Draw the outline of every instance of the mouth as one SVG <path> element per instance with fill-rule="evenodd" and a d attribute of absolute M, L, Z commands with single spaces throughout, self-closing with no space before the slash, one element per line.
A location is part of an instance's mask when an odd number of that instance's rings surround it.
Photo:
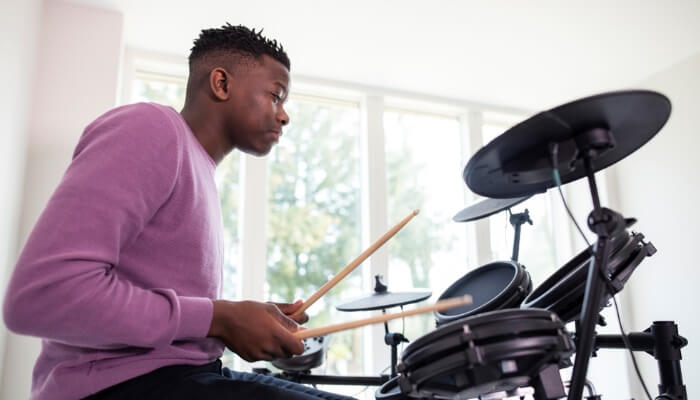
<path fill-rule="evenodd" d="M 280 137 L 281 137 L 282 133 L 281 131 L 269 131 L 267 135 L 273 140 L 276 142 L 278 142 Z"/>

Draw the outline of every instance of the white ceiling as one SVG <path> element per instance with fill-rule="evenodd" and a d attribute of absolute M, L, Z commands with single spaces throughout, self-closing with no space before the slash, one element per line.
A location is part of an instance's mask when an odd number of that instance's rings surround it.
<path fill-rule="evenodd" d="M 226 22 L 264 28 L 267 35 L 282 42 L 292 61 L 292 73 L 301 75 L 429 94 L 437 96 L 518 107 L 533 110 L 552 107 L 575 98 L 608 90 L 636 87 L 638 82 L 700 51 L 700 0 L 599 0 L 577 1 L 547 0 L 359 0 L 345 1 L 323 0 L 272 0 L 256 1 L 209 0 L 187 1 L 163 0 L 72 0 L 77 3 L 120 11 L 124 16 L 126 46 L 186 56 L 192 41 L 202 28 L 218 26 Z"/>

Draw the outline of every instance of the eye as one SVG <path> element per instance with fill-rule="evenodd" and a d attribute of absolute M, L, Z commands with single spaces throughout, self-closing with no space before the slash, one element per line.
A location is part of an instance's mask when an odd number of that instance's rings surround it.
<path fill-rule="evenodd" d="M 278 95 L 274 93 L 271 93 L 273 99 L 273 103 L 276 104 L 277 104 L 281 101 L 281 97 Z"/>

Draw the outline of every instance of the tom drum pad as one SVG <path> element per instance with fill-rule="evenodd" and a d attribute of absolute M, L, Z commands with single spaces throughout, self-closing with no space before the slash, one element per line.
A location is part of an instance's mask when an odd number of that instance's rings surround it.
<path fill-rule="evenodd" d="M 442 312 L 435 313 L 438 326 L 456 320 L 486 312 L 510 308 L 519 308 L 521 303 L 532 290 L 532 285 L 530 276 L 523 266 L 513 261 L 502 262 L 500 261 L 487 264 L 468 273 L 454 283 L 440 296 L 439 300 L 471 295 L 474 300 L 471 304 L 453 308 Z"/>
<path fill-rule="evenodd" d="M 558 270 L 535 289 L 532 293 L 527 296 L 521 306 L 523 308 L 540 308 L 555 312 L 563 321 L 568 322 L 580 319 L 589 265 L 593 258 L 593 245 L 580 253 Z M 607 268 L 607 276 L 610 280 L 613 293 L 607 292 L 600 304 L 601 311 L 613 295 L 621 291 L 631 274 L 644 258 L 652 255 L 657 251 L 651 243 L 644 242 L 644 234 L 624 230 L 619 234 L 613 237 L 611 243 L 611 251 Z"/>

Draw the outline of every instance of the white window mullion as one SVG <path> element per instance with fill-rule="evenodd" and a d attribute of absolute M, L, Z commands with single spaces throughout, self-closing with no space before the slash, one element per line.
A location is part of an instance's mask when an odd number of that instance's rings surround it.
<path fill-rule="evenodd" d="M 487 219 L 481 219 L 474 223 L 476 235 L 475 238 L 478 265 L 485 265 L 493 260 L 489 220 Z M 471 154 L 475 153 L 484 145 L 483 132 L 483 124 L 484 120 L 482 111 L 478 110 L 473 110 L 468 112 L 467 119 L 469 135 L 469 141 L 471 148 Z M 472 195 L 472 202 L 475 200 Z"/>
<path fill-rule="evenodd" d="M 471 134 L 477 129 L 473 124 L 476 123 L 480 124 L 480 114 L 476 115 L 471 115 L 478 113 L 466 111 L 459 116 L 461 140 L 462 169 L 464 168 L 475 151 L 474 139 Z M 463 231 L 467 239 L 467 259 L 465 261 L 465 267 L 473 267 L 469 263 L 478 262 L 478 255 L 482 253 L 479 248 L 480 243 L 478 233 L 475 224 L 471 223 L 461 223 L 465 226 Z M 474 203 L 476 196 L 464 183 L 463 191 L 464 195 L 463 197 L 465 207 Z M 482 143 L 482 139 L 475 143 Z M 460 172 L 462 175 L 463 169 Z M 480 135 L 480 128 L 478 132 Z M 488 250 L 490 253 L 490 246 Z"/>
<path fill-rule="evenodd" d="M 383 97 L 376 95 L 368 95 L 363 102 L 362 107 L 363 114 L 362 141 L 361 145 L 363 157 L 362 162 L 363 201 L 362 206 L 363 233 L 362 238 L 363 248 L 366 248 L 388 230 L 387 194 L 383 117 Z M 367 373 L 378 373 L 390 363 L 390 353 L 384 341 L 384 329 L 382 324 L 376 324 L 365 328 L 365 336 L 372 339 L 365 341 L 366 369 Z M 373 276 L 380 274 L 389 279 L 387 275 L 388 267 L 388 252 L 385 245 L 374 253 L 369 260 L 369 268 L 363 268 L 363 282 L 373 282 Z"/>
<path fill-rule="evenodd" d="M 238 268 L 241 277 L 237 293 L 240 293 L 239 298 L 261 301 L 266 301 L 264 291 L 266 279 L 266 237 L 267 215 L 267 159 L 244 154 L 241 158 L 241 165 L 240 186 L 243 192 L 241 198 L 240 206 L 238 210 L 239 214 L 240 260 Z"/>

